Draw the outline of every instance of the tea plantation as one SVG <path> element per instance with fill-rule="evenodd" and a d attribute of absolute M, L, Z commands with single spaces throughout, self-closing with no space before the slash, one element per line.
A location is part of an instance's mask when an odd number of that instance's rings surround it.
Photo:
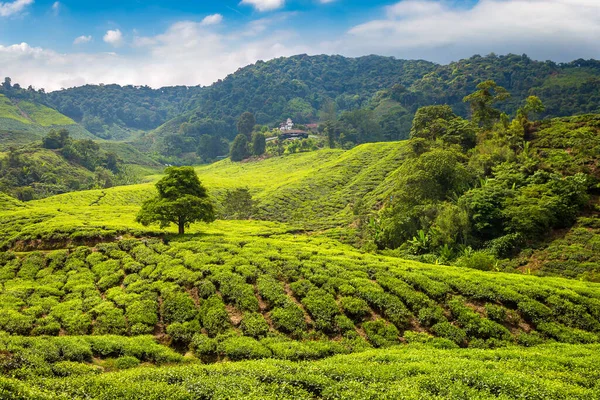
<path fill-rule="evenodd" d="M 131 399 L 396 398 L 417 399 L 474 398 L 599 399 L 600 283 L 427 264 L 362 251 L 331 238 L 335 229 L 353 222 L 353 204 L 360 199 L 373 208 L 386 197 L 407 149 L 404 143 L 365 144 L 349 151 L 325 150 L 245 163 L 225 161 L 195 169 L 218 205 L 229 188 L 248 187 L 256 202 L 255 221 L 218 220 L 211 224 L 193 224 L 185 236 L 174 236 L 175 229 L 146 228 L 134 221 L 141 204 L 156 193 L 151 176 L 145 184 L 71 193 L 25 203 L 0 194 L 0 399 Z"/>

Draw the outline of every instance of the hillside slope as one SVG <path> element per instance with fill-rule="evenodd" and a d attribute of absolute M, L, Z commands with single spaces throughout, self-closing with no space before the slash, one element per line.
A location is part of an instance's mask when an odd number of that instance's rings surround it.
<path fill-rule="evenodd" d="M 45 105 L 28 101 L 9 98 L 3 94 L 0 94 L 0 149 L 11 146 L 27 144 L 31 142 L 39 140 L 51 129 L 59 129 L 63 128 L 68 130 L 71 136 L 77 139 L 91 139 L 96 138 L 95 136 L 76 123 L 72 119 Z"/>

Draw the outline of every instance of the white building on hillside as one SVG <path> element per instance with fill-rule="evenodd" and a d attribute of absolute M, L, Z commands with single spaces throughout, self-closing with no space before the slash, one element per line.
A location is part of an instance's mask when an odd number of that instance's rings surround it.
<path fill-rule="evenodd" d="M 280 131 L 289 131 L 293 130 L 294 123 L 293 122 L 291 118 L 288 118 L 286 122 L 281 124 L 280 127 Z"/>

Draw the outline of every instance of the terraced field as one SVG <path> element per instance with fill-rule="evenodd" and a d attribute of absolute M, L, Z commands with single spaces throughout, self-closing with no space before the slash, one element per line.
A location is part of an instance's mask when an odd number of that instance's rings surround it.
<path fill-rule="evenodd" d="M 350 151 L 328 150 L 238 164 L 225 161 L 196 169 L 217 203 L 228 188 L 249 187 L 258 205 L 257 220 L 194 224 L 185 236 L 176 237 L 174 227 L 163 231 L 134 222 L 141 203 L 155 194 L 152 176 L 145 184 L 65 194 L 25 203 L 0 195 L 0 239 L 4 250 L 0 257 L 0 398 L 122 398 L 126 399 L 249 398 L 540 398 L 599 398 L 600 284 L 554 277 L 540 277 L 426 264 L 364 252 L 321 235 L 317 230 L 351 223 L 353 204 L 360 199 L 373 208 L 386 197 L 406 151 L 403 143 L 362 145 Z"/>

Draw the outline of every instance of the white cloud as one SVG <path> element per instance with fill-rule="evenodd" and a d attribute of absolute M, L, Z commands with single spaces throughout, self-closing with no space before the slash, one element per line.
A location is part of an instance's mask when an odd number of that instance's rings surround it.
<path fill-rule="evenodd" d="M 21 12 L 28 6 L 34 3 L 34 0 L 17 0 L 10 2 L 0 2 L 0 17 L 6 17 L 11 16 L 17 14 Z"/>
<path fill-rule="evenodd" d="M 557 59 L 564 60 L 582 57 L 598 57 L 600 53 L 600 44 L 596 39 L 600 33 L 600 1 L 592 0 L 481 0 L 471 8 L 455 8 L 450 1 L 416 0 L 407 0 L 385 8 L 386 18 L 367 22 L 352 28 L 341 44 L 347 53 L 355 54 L 374 53 L 393 55 L 409 58 L 423 58 L 444 62 L 476 54 L 501 53 L 526 53 L 538 59 Z"/>
<path fill-rule="evenodd" d="M 91 35 L 85 36 L 87 35 L 83 35 L 78 37 L 74 40 L 73 44 L 78 45 L 87 43 L 91 42 L 92 38 L 92 36 Z"/>
<path fill-rule="evenodd" d="M 284 20 L 294 14 L 278 13 L 241 25 L 228 32 L 202 21 L 181 21 L 173 24 L 161 34 L 143 37 L 134 31 L 133 50 L 124 54 L 75 52 L 67 54 L 23 44 L 0 47 L 0 71 L 22 85 L 32 85 L 50 90 L 90 83 L 111 83 L 159 86 L 209 84 L 252 62 L 303 53 L 314 54 L 340 54 L 350 56 L 370 54 L 392 55 L 401 58 L 422 58 L 440 62 L 445 62 L 480 54 L 526 53 L 535 59 L 565 61 L 581 58 L 600 58 L 600 52 L 600 2 L 594 0 L 482 0 L 472 8 L 452 7 L 455 1 L 407 0 L 381 9 L 381 18 L 360 24 L 337 36 L 330 34 L 327 42 L 313 41 L 314 36 L 294 32 Z M 118 29 L 103 38 L 111 44 L 124 44 L 123 36 Z"/>
<path fill-rule="evenodd" d="M 120 47 L 123 43 L 123 37 L 122 32 L 118 29 L 114 30 L 108 30 L 104 36 L 103 38 L 104 42 L 110 44 L 115 47 Z"/>
<path fill-rule="evenodd" d="M 253 6 L 259 11 L 263 12 L 265 11 L 269 11 L 281 8 L 285 4 L 285 0 L 242 0 L 240 4 L 244 4 Z"/>
<path fill-rule="evenodd" d="M 220 24 L 223 20 L 223 16 L 220 14 L 215 14 L 207 16 L 202 20 L 201 24 L 205 26 L 214 25 Z"/>
<path fill-rule="evenodd" d="M 162 34 L 149 37 L 137 36 L 133 43 L 139 45 L 134 51 L 126 54 L 104 53 L 83 53 L 79 52 L 64 54 L 48 49 L 31 46 L 25 43 L 9 46 L 0 46 L 0 71 L 22 85 L 31 85 L 44 88 L 48 91 L 87 84 L 110 83 L 141 85 L 156 87 L 176 85 L 208 85 L 246 65 L 256 61 L 308 52 L 310 47 L 294 44 L 297 37 L 293 32 L 279 31 L 270 31 L 265 35 L 248 38 L 238 33 L 226 34 L 216 33 L 200 22 L 182 21 L 172 25 Z M 247 26 L 241 26 L 240 30 L 246 30 Z"/>
<path fill-rule="evenodd" d="M 53 3 L 52 7 L 52 11 L 55 16 L 57 16 L 60 12 L 62 6 L 60 2 L 58 1 L 57 1 Z"/>

